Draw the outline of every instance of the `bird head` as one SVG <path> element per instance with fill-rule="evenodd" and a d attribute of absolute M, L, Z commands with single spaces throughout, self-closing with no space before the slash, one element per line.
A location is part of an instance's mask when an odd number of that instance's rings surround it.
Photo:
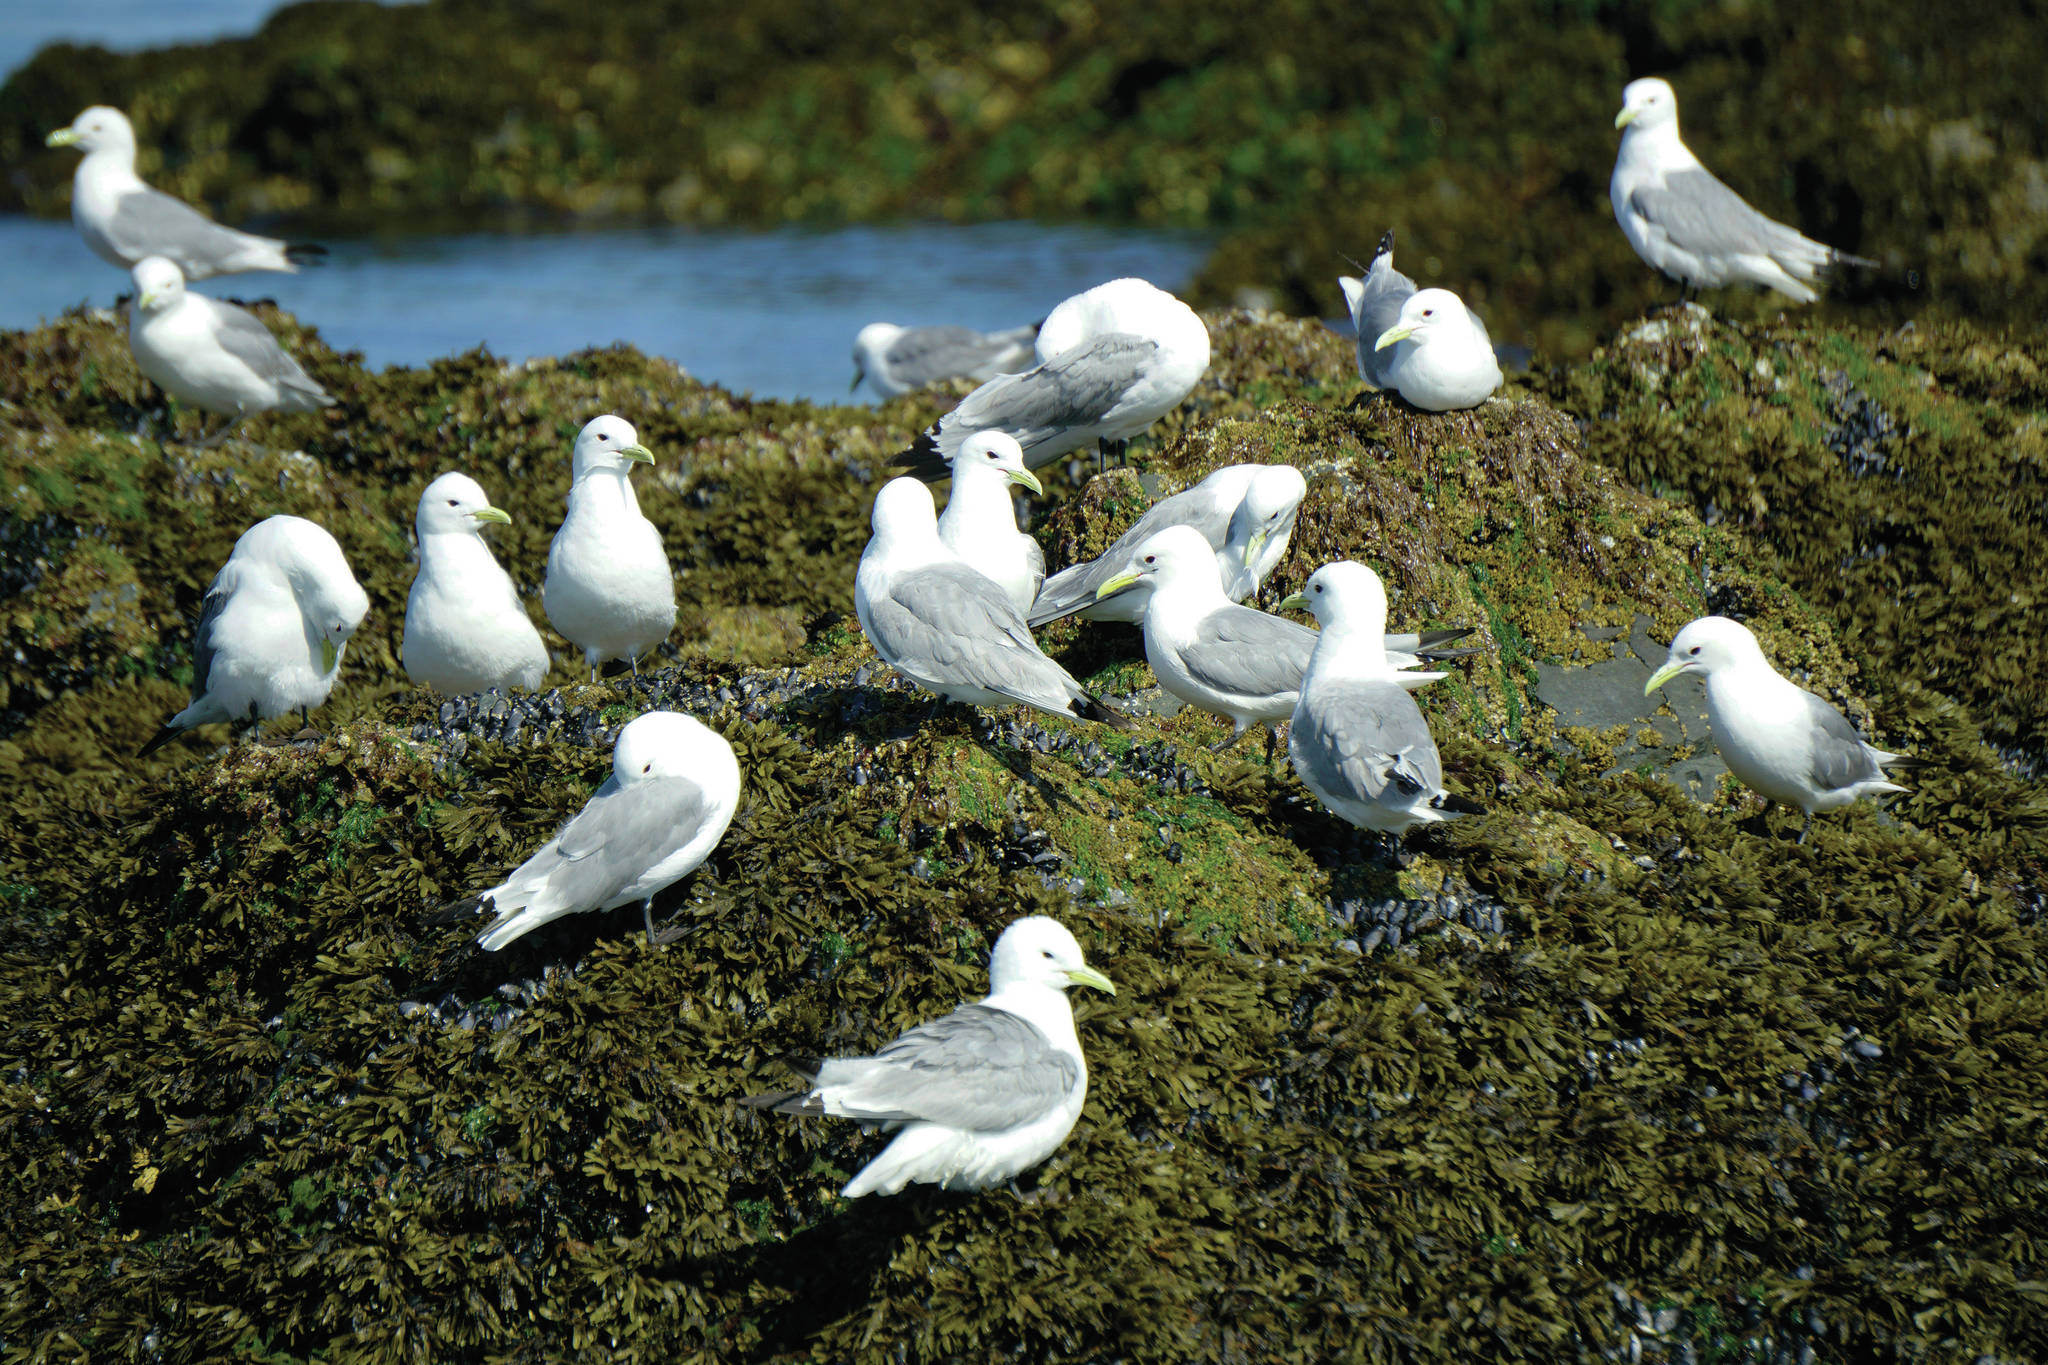
<path fill-rule="evenodd" d="M 587 473 L 600 470 L 625 471 L 637 463 L 651 465 L 655 462 L 652 453 L 638 441 L 637 434 L 632 424 L 615 415 L 605 415 L 593 419 L 584 426 L 576 440 L 572 456 L 573 479 L 580 479 Z"/>
<path fill-rule="evenodd" d="M 422 493 L 416 513 L 416 531 L 422 539 L 432 534 L 477 533 L 484 524 L 511 524 L 511 516 L 491 504 L 481 486 L 466 474 L 450 471 L 435 478 Z"/>
<path fill-rule="evenodd" d="M 162 256 L 149 256 L 135 263 L 130 272 L 138 292 L 136 307 L 144 312 L 153 313 L 163 310 L 182 299 L 187 284 L 179 265 Z"/>
<path fill-rule="evenodd" d="M 1034 916 L 1013 921 L 999 936 L 990 958 L 990 982 L 992 994 L 1011 986 L 1038 985 L 1061 991 L 1082 984 L 1115 996 L 1116 988 L 1106 976 L 1086 964 L 1080 945 L 1066 928 L 1048 917 Z"/>
<path fill-rule="evenodd" d="M 105 150 L 117 152 L 125 150 L 131 161 L 136 147 L 132 125 L 121 111 L 107 106 L 92 106 L 81 112 L 69 126 L 52 132 L 45 140 L 49 147 L 74 146 L 89 154 Z"/>
<path fill-rule="evenodd" d="M 959 478 L 965 469 L 977 467 L 993 471 L 1009 481 L 1042 495 L 1044 491 L 1042 484 L 1027 468 L 1023 451 L 1019 443 L 1009 434 L 999 431 L 982 431 L 969 436 L 957 447 L 950 461 L 954 477 Z"/>
<path fill-rule="evenodd" d="M 1704 677 L 1738 664 L 1763 660 L 1762 651 L 1753 633 L 1744 625 L 1725 617 L 1709 616 L 1692 621 L 1680 631 L 1670 645 L 1666 661 L 1649 678 L 1643 690 L 1646 696 L 1682 673 L 1691 673 Z"/>

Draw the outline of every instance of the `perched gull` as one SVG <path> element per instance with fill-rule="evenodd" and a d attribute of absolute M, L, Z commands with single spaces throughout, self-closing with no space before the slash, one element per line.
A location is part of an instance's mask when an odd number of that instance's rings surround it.
<path fill-rule="evenodd" d="M 148 257 L 136 264 L 131 274 L 140 293 L 129 315 L 129 342 L 139 369 L 167 393 L 199 409 L 228 417 L 226 424 L 198 444 L 216 444 L 245 417 L 265 411 L 312 412 L 337 401 L 301 368 L 254 315 L 235 305 L 190 292 L 176 264 L 164 257 Z"/>
<path fill-rule="evenodd" d="M 1437 412 L 1474 407 L 1486 400 L 1503 380 L 1486 328 L 1455 293 L 1442 289 L 1417 290 L 1412 280 L 1392 266 L 1393 232 L 1385 233 L 1363 279 L 1339 276 L 1357 333 L 1357 361 L 1360 377 L 1375 389 L 1394 390 L 1415 407 Z"/>
<path fill-rule="evenodd" d="M 123 113 L 110 107 L 96 106 L 84 110 L 69 127 L 51 133 L 45 141 L 49 147 L 75 145 L 86 153 L 74 174 L 72 209 L 75 224 L 90 250 L 109 263 L 126 269 L 153 255 L 169 258 L 189 281 L 248 271 L 296 272 L 301 261 L 325 255 L 325 248 L 254 235 L 220 225 L 178 199 L 149 187 L 135 173 L 136 143 L 133 128 Z"/>
<path fill-rule="evenodd" d="M 1179 299 L 1141 280 L 1128 278 L 1109 282 L 1063 301 L 1043 322 L 1036 342 L 1037 367 L 1015 374 L 1002 375 L 980 386 L 920 435 L 897 463 L 927 481 L 946 477 L 951 454 L 969 435 L 982 430 L 1002 430 L 1019 440 L 1029 467 L 1038 468 L 1066 453 L 1093 444 L 1105 452 L 1123 446 L 1183 401 L 1207 368 L 1211 343 L 1201 319 Z"/>
<path fill-rule="evenodd" d="M 1109 978 L 1086 964 L 1081 948 L 1068 930 L 1049 918 L 1034 916 L 1014 921 L 999 937 L 990 956 L 990 993 L 982 1000 L 915 1027 L 870 1056 L 824 1060 L 794 1059 L 788 1064 L 806 1080 L 808 1089 L 749 1096 L 742 1104 L 794 1115 L 846 1117 L 897 1133 L 891 1144 L 844 1187 L 843 1197 L 896 1193 L 913 1182 L 957 1190 L 981 1190 L 1011 1180 L 1051 1156 L 1072 1129 L 1085 1102 L 1088 1075 L 1065 990 L 1081 984 L 1115 995 Z"/>
<path fill-rule="evenodd" d="M 1680 283 L 1682 292 L 1743 282 L 1766 286 L 1802 303 L 1818 297 L 1812 286 L 1824 271 L 1843 264 L 1872 267 L 1879 263 L 1835 250 L 1759 213 L 1701 164 L 1680 137 L 1675 91 L 1662 79 L 1646 78 L 1628 83 L 1615 127 L 1625 129 L 1609 185 L 1614 215 L 1636 253 L 1655 269 Z"/>
<path fill-rule="evenodd" d="M 1364 565 L 1342 560 L 1325 566 L 1310 577 L 1304 591 L 1282 602 L 1283 607 L 1307 607 L 1322 625 L 1290 722 L 1288 748 L 1297 775 L 1328 809 L 1353 825 L 1397 835 L 1416 824 L 1450 819 L 1437 748 L 1419 708 L 1392 670 L 1383 641 L 1388 604 L 1379 576 Z"/>
<path fill-rule="evenodd" d="M 420 564 L 409 595 L 403 635 L 402 661 L 411 680 L 453 695 L 493 689 L 536 688 L 548 672 L 549 655 L 508 574 L 498 564 L 480 534 L 484 523 L 510 524 L 510 515 L 491 505 L 482 488 L 469 476 L 453 472 L 440 475 L 423 490 L 415 518 Z"/>
<path fill-rule="evenodd" d="M 1231 602 L 1224 592 L 1215 554 L 1199 532 L 1183 524 L 1160 532 L 1138 545 L 1124 573 L 1105 582 L 1098 591 L 1105 596 L 1128 588 L 1144 602 L 1142 624 L 1147 660 L 1163 689 L 1184 703 L 1232 721 L 1233 733 L 1212 748 L 1219 752 L 1234 745 L 1254 723 L 1267 725 L 1268 761 L 1272 760 L 1273 728 L 1291 716 L 1319 635 L 1291 621 Z M 1385 637 L 1384 649 L 1395 685 L 1411 690 L 1446 676 L 1440 672 L 1412 672 L 1421 662 L 1467 656 L 1476 650 L 1446 648 L 1471 630 L 1450 630 Z"/>
<path fill-rule="evenodd" d="M 1098 558 L 1062 570 L 1046 579 L 1028 618 L 1033 629 L 1074 614 L 1093 620 L 1140 622 L 1144 614 L 1143 598 L 1127 590 L 1103 594 L 1102 585 L 1125 571 L 1138 545 L 1169 526 L 1189 526 L 1201 534 L 1213 550 L 1227 597 L 1236 602 L 1251 596 L 1277 566 L 1287 550 L 1306 485 L 1300 470 L 1288 465 L 1237 464 L 1217 470 L 1194 487 L 1156 502 Z"/>
<path fill-rule="evenodd" d="M 145 757 L 193 726 L 225 722 L 250 724 L 323 704 L 335 683 L 343 649 L 366 615 L 369 604 L 334 537 L 316 523 L 294 516 L 282 515 L 267 518 L 244 533 L 208 589 L 193 639 L 194 672 L 191 704 L 171 718 L 137 753 Z"/>
<path fill-rule="evenodd" d="M 947 505 L 938 522 L 939 538 L 956 556 L 1000 586 L 1020 613 L 1029 611 L 1045 575 L 1043 553 L 1036 541 L 1018 528 L 1009 489 L 1013 483 L 1043 494 L 1042 484 L 1024 467 L 1022 451 L 1015 440 L 1002 432 L 981 432 L 959 445 L 952 458 L 952 484 Z"/>
<path fill-rule="evenodd" d="M 863 630 L 881 660 L 919 685 L 950 700 L 977 705 L 1025 704 L 1059 715 L 1128 727 L 1129 719 L 1103 704 L 1038 648 L 1023 617 L 1001 587 L 960 560 L 939 538 L 931 492 L 915 478 L 896 478 L 879 491 L 872 512 L 873 535 L 862 556 L 856 576 L 856 612 Z"/>
<path fill-rule="evenodd" d="M 657 942 L 651 915 L 652 898 L 701 864 L 723 837 L 737 806 L 742 779 L 733 751 L 722 737 L 688 715 L 657 710 L 637 717 L 620 729 L 613 752 L 613 773 L 561 830 L 496 887 L 444 909 L 443 917 L 486 906 L 497 914 L 476 941 L 494 952 L 534 929 L 566 915 L 640 902 L 650 944 Z"/>
<path fill-rule="evenodd" d="M 856 337 L 853 354 L 856 373 L 850 392 L 864 380 L 885 399 L 953 378 L 989 379 L 1036 364 L 1034 344 L 1039 328 L 1036 324 L 986 334 L 959 326 L 929 326 L 906 328 L 884 321 L 865 325 Z"/>
<path fill-rule="evenodd" d="M 551 544 L 543 590 L 543 606 L 553 627 L 582 650 L 595 681 L 600 663 L 613 658 L 630 661 L 636 674 L 638 657 L 663 643 L 673 627 L 677 611 L 673 576 L 658 530 L 640 511 L 629 477 L 634 463 L 654 464 L 652 453 L 638 442 L 634 427 L 615 415 L 594 418 L 580 431 L 573 450 L 573 471 L 565 518 Z"/>
<path fill-rule="evenodd" d="M 1689 622 L 1671 642 L 1667 660 L 1645 683 L 1645 696 L 1684 672 L 1704 677 L 1709 720 L 1720 754 L 1735 777 L 1768 799 L 1799 808 L 1807 815 L 1797 842 L 1804 843 L 1816 813 L 1843 807 L 1863 797 L 1910 790 L 1886 779 L 1884 768 L 1895 763 L 1912 766 L 1916 760 L 1873 748 L 1834 707 L 1779 675 L 1765 658 L 1753 633 L 1738 622 L 1717 615 Z"/>

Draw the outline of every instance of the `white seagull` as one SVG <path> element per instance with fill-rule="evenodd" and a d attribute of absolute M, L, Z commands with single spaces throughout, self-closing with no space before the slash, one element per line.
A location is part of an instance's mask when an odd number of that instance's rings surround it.
<path fill-rule="evenodd" d="M 1416 824 L 1449 819 L 1438 751 L 1421 712 L 1390 666 L 1384 644 L 1387 598 L 1377 574 L 1364 565 L 1342 560 L 1325 566 L 1310 577 L 1304 591 L 1284 601 L 1281 607 L 1307 607 L 1322 625 L 1290 723 L 1288 745 L 1293 767 L 1305 786 L 1331 811 L 1354 826 L 1399 835 Z"/>
<path fill-rule="evenodd" d="M 983 384 L 927 429 L 897 463 L 927 481 L 945 477 L 953 450 L 975 431 L 1001 430 L 1018 440 L 1030 468 L 1040 467 L 1068 452 L 1095 444 L 1102 453 L 1123 446 L 1185 400 L 1208 366 L 1211 342 L 1200 318 L 1180 300 L 1140 279 L 1126 278 L 1109 282 L 1063 301 L 1041 325 L 1036 344 L 1037 366 L 1021 373 L 1002 375 Z"/>
<path fill-rule="evenodd" d="M 1211 748 L 1218 753 L 1234 745 L 1253 724 L 1267 725 L 1268 762 L 1273 755 L 1273 727 L 1290 719 L 1319 636 L 1295 622 L 1232 602 L 1224 593 L 1213 550 L 1196 530 L 1175 525 L 1139 544 L 1124 573 L 1104 583 L 1098 591 L 1105 596 L 1129 588 L 1143 602 L 1142 627 L 1147 660 L 1163 689 L 1182 702 L 1233 722 L 1233 734 Z M 1385 636 L 1384 649 L 1395 685 L 1412 690 L 1447 676 L 1443 672 L 1414 671 L 1422 662 L 1461 657 L 1478 651 L 1447 647 L 1470 633 L 1468 629 Z"/>
<path fill-rule="evenodd" d="M 136 143 L 132 125 L 120 110 L 96 105 L 81 112 L 71 125 L 48 135 L 47 146 L 76 146 L 86 153 L 74 174 L 72 210 L 75 225 L 89 248 L 108 263 L 126 269 L 153 255 L 169 258 L 190 281 L 247 271 L 296 272 L 301 262 L 326 254 L 323 247 L 255 235 L 223 226 L 174 197 L 149 187 L 135 173 Z"/>
<path fill-rule="evenodd" d="M 129 342 L 139 370 L 172 396 L 202 410 L 229 418 L 223 427 L 197 442 L 201 447 L 218 443 L 245 417 L 266 411 L 313 412 L 337 402 L 284 349 L 259 319 L 238 306 L 189 291 L 176 263 L 155 255 L 136 264 L 131 274 L 139 292 L 129 318 Z"/>
<path fill-rule="evenodd" d="M 891 480 L 877 495 L 872 512 L 873 535 L 863 553 L 856 576 L 856 613 L 865 634 L 881 660 L 915 683 L 947 699 L 974 705 L 1024 704 L 1058 715 L 1128 727 L 1128 718 L 1101 703 L 1037 646 L 1023 617 L 1000 586 L 955 556 L 939 537 L 931 492 L 921 481 L 907 477 Z"/>
<path fill-rule="evenodd" d="M 463 694 L 493 689 L 537 688 L 549 669 L 549 655 L 509 575 L 497 562 L 480 534 L 484 524 L 511 524 L 509 515 L 491 504 L 482 488 L 469 476 L 454 471 L 437 476 L 422 493 L 416 513 L 419 567 L 409 594 L 403 634 L 402 662 L 411 680 L 446 693 Z"/>
<path fill-rule="evenodd" d="M 573 450 L 572 479 L 565 518 L 551 544 L 543 590 L 543 607 L 553 628 L 583 651 L 594 681 L 601 663 L 610 659 L 628 660 L 637 674 L 637 659 L 663 642 L 673 628 L 677 610 L 673 574 L 657 529 L 641 512 L 629 477 L 634 464 L 654 464 L 652 453 L 638 441 L 634 426 L 615 415 L 593 418 L 579 433 Z"/>
<path fill-rule="evenodd" d="M 808 1088 L 747 1097 L 743 1105 L 795 1115 L 843 1117 L 896 1133 L 892 1143 L 844 1186 L 843 1197 L 897 1193 L 910 1183 L 928 1183 L 952 1190 L 981 1190 L 1013 1179 L 1050 1156 L 1071 1132 L 1085 1102 L 1088 1076 L 1066 991 L 1079 984 L 1115 995 L 1115 987 L 1105 975 L 1087 965 L 1073 934 L 1048 917 L 1015 920 L 999 937 L 990 956 L 990 994 L 909 1031 L 868 1057 L 790 1061 Z"/>
<path fill-rule="evenodd" d="M 1034 347 L 1038 324 L 986 333 L 959 326 L 923 326 L 906 328 L 886 321 L 865 325 L 857 335 L 853 351 L 855 375 L 850 392 L 864 380 L 882 397 L 890 398 L 952 378 L 983 380 L 1024 369 L 1036 363 Z"/>
<path fill-rule="evenodd" d="M 267 518 L 243 534 L 208 589 L 193 639 L 194 673 L 190 704 L 170 719 L 137 753 L 145 757 L 193 726 L 226 722 L 253 727 L 261 721 L 323 704 L 336 681 L 344 647 L 365 618 L 369 603 L 335 540 L 323 527 L 294 515 Z"/>
<path fill-rule="evenodd" d="M 1825 271 L 1841 265 L 1875 267 L 1877 262 L 1838 251 L 1760 213 L 1704 167 L 1680 137 L 1676 92 L 1662 79 L 1646 78 L 1628 83 L 1615 126 L 1624 130 L 1610 184 L 1610 198 L 1616 219 L 1638 256 L 1688 291 L 1743 282 L 1769 287 L 1797 301 L 1811 303 L 1818 295 L 1812 286 Z"/>
<path fill-rule="evenodd" d="M 1009 489 L 1016 484 L 1042 495 L 1044 487 L 1024 465 L 1022 451 L 1015 440 L 1002 432 L 982 432 L 968 438 L 956 450 L 951 460 L 952 480 L 947 505 L 937 522 L 940 538 L 961 560 L 999 585 L 1020 613 L 1029 611 L 1045 576 L 1044 555 L 1034 538 L 1019 529 Z"/>
<path fill-rule="evenodd" d="M 1869 746 L 1835 707 L 1779 675 L 1766 659 L 1753 633 L 1739 622 L 1712 615 L 1688 623 L 1671 642 L 1666 662 L 1647 680 L 1645 696 L 1685 672 L 1700 675 L 1705 682 L 1709 722 L 1723 760 L 1739 780 L 1768 799 L 1801 809 L 1807 817 L 1797 842 L 1804 843 L 1816 813 L 1838 809 L 1863 797 L 1910 790 L 1886 778 L 1887 765 L 1913 766 L 1916 760 Z"/>
<path fill-rule="evenodd" d="M 1454 292 L 1443 289 L 1418 290 L 1412 280 L 1392 266 L 1393 232 L 1385 233 L 1363 278 L 1339 276 L 1357 333 L 1356 354 L 1360 379 L 1375 389 L 1394 390 L 1415 407 L 1437 412 L 1474 407 L 1488 399 L 1503 380 L 1486 328 Z"/>
<path fill-rule="evenodd" d="M 686 714 L 659 710 L 636 717 L 620 729 L 613 752 L 613 774 L 557 833 L 499 885 L 444 910 L 444 916 L 481 906 L 497 913 L 476 941 L 494 952 L 534 929 L 566 915 L 640 902 L 650 945 L 656 942 L 650 904 L 657 894 L 699 866 L 722 839 L 737 806 L 742 778 L 732 749 L 722 737 Z"/>
<path fill-rule="evenodd" d="M 1227 597 L 1238 602 L 1251 596 L 1279 564 L 1287 549 L 1307 485 L 1301 472 L 1291 465 L 1237 464 L 1218 469 L 1194 487 L 1158 501 L 1099 557 L 1067 568 L 1047 578 L 1028 617 L 1034 629 L 1073 614 L 1089 620 L 1140 622 L 1144 614 L 1144 598 L 1126 589 L 1103 593 L 1102 585 L 1125 571 L 1138 545 L 1168 527 L 1187 526 L 1201 534 L 1213 550 Z"/>

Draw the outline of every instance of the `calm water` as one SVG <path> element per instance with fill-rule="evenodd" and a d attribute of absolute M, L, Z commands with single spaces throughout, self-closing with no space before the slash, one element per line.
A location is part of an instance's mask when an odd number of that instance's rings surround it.
<path fill-rule="evenodd" d="M 68 0 L 61 4 L 31 3 L 27 0 L 8 0 L 0 5 L 0 78 L 21 66 L 43 46 L 58 42 L 101 45 L 115 51 L 130 51 L 177 43 L 188 43 L 253 34 L 273 11 L 281 7 L 276 0 Z"/>
<path fill-rule="evenodd" d="M 868 321 L 957 324 L 987 329 L 1033 322 L 1068 295 L 1114 277 L 1137 274 L 1168 290 L 1184 286 L 1206 254 L 1209 239 L 1197 234 L 1022 223 L 720 231 L 664 227 L 543 235 L 498 235 L 329 241 L 329 262 L 294 275 L 245 274 L 198 285 L 213 297 L 273 297 L 339 348 L 361 350 L 370 366 L 413 365 L 482 344 L 507 359 L 552 355 L 622 340 L 673 360 L 698 377 L 763 396 L 847 402 L 853 336 Z M 131 282 L 87 251 L 69 222 L 0 217 L 0 328 L 25 328 L 81 302 L 109 305 Z"/>

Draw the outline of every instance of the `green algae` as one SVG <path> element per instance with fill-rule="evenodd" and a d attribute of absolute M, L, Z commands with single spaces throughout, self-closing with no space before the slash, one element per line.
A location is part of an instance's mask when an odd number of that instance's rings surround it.
<path fill-rule="evenodd" d="M 0 1354 L 11 1360 L 977 1359 L 1556 1360 L 1638 1348 L 1651 1359 L 2037 1358 L 2048 967 L 2040 930 L 2048 800 L 1979 738 L 2025 707 L 1998 686 L 1860 625 L 1885 597 L 1830 584 L 1803 518 L 1743 513 L 1725 489 L 1828 507 L 1833 370 L 1937 445 L 1896 441 L 1979 495 L 1896 554 L 2003 566 L 2039 502 L 1980 494 L 2042 419 L 2032 352 L 1961 331 L 1901 358 L 1852 331 L 1768 332 L 1788 414 L 1774 427 L 1740 401 L 1757 336 L 1730 331 L 1706 360 L 1675 341 L 1659 373 L 1630 341 L 1473 414 L 1422 415 L 1385 400 L 1347 411 L 1348 344 L 1309 325 L 1234 313 L 1199 397 L 1142 455 L 1166 487 L 1240 458 L 1287 458 L 1310 476 L 1299 530 L 1268 598 L 1340 553 L 1380 567 L 1402 625 L 1470 623 L 1495 651 L 1424 693 L 1452 787 L 1490 809 L 1422 836 L 1402 860 L 1324 813 L 1254 749 L 1209 755 L 1218 726 L 1187 714 L 1124 736 L 1045 721 L 1045 748 L 887 689 L 843 616 L 873 471 L 933 400 L 865 412 L 742 402 L 625 350 L 512 369 L 480 354 L 378 376 L 303 339 L 342 412 L 270 425 L 201 457 L 135 433 L 155 412 L 103 318 L 8 337 L 6 432 L 9 620 L 40 605 L 30 580 L 77 583 L 14 637 L 54 657 L 91 617 L 91 575 L 135 585 L 128 628 L 12 717 L 1 744 L 0 1123 L 11 1159 L 0 1193 Z M 437 730 L 442 699 L 402 687 L 395 664 L 412 498 L 457 457 L 519 518 L 499 552 L 531 589 L 566 479 L 566 437 L 594 410 L 628 413 L 662 461 L 644 499 L 694 593 L 798 606 L 793 634 L 729 632 L 716 658 L 683 629 L 662 678 L 564 686 L 562 720 L 507 743 Z M 979 991 L 988 944 L 1012 917 L 1058 914 L 1120 991 L 1075 1003 L 1092 1075 L 1087 1110 L 1025 1199 L 929 1192 L 848 1204 L 833 1193 L 880 1140 L 737 1110 L 736 1097 L 787 1083 L 780 1056 L 865 1049 Z M 1774 653 L 1929 761 L 1888 814 L 1854 807 L 1790 844 L 1796 817 L 1700 808 L 1674 787 L 1562 754 L 1520 680 L 1526 661 L 1570 658 L 1583 622 L 1675 624 L 1724 602 L 1750 612 Z M 681 937 L 652 951 L 630 910 L 561 920 L 490 956 L 433 911 L 499 877 L 583 801 L 609 760 L 578 726 L 638 712 L 669 685 L 735 745 L 748 794 L 721 848 L 655 906 Z M 374 600 L 315 743 L 124 757 L 175 705 L 191 604 L 242 521 L 302 509 L 334 525 Z M 1343 948 L 1331 904 L 1451 896 L 1498 905 L 1498 933 L 1444 916 L 1396 950 Z M 1135 475 L 1113 472 L 1053 511 L 1054 558 L 1103 544 L 1139 510 Z M 1135 632 L 1083 624 L 1058 637 L 1067 658 L 1124 668 Z M 1897 519 L 1923 506 L 1925 480 L 1864 475 L 1849 493 Z M 1925 575 L 1931 614 L 1975 600 L 1961 573 Z M 1998 633 L 2024 666 L 2041 645 Z"/>
<path fill-rule="evenodd" d="M 1955 15 L 1902 0 L 1798 6 L 1495 4 L 1381 9 L 1308 4 L 1135 6 L 1052 0 L 991 10 L 956 3 L 886 13 L 773 1 L 676 18 L 665 5 L 437 1 L 421 5 L 301 4 L 279 11 L 255 37 L 134 54 L 51 47 L 0 86 L 0 160 L 21 171 L 0 187 L 0 208 L 61 213 L 75 154 L 43 149 L 43 136 L 94 102 L 124 106 L 142 129 L 142 174 L 233 221 L 323 221 L 338 227 L 668 220 L 694 223 L 1026 218 L 1115 220 L 1216 230 L 1223 238 L 1196 287 L 1205 303 L 1258 299 L 1306 314 L 1338 310 L 1334 277 L 1392 226 L 1416 278 L 1459 289 L 1504 338 L 1577 357 L 1671 287 L 1631 254 L 1605 198 L 1621 87 L 1631 75 L 1666 74 L 1679 88 L 1691 145 L 1758 207 L 1833 245 L 1883 261 L 1826 314 L 2033 322 L 2043 311 L 2043 171 L 2048 139 L 2033 102 L 2048 36 L 2020 10 Z M 1731 289 L 1715 305 L 1760 319 L 1783 300 Z"/>

